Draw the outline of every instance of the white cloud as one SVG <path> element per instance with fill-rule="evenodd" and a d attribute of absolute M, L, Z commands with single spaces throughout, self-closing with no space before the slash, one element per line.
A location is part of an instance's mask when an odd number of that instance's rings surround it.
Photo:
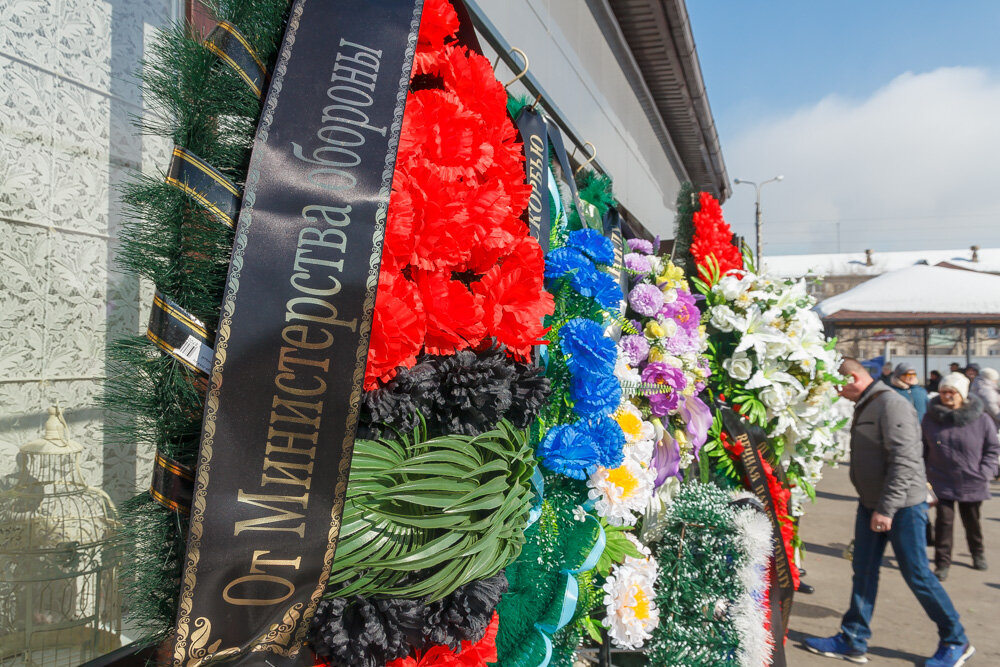
<path fill-rule="evenodd" d="M 762 190 L 765 254 L 838 251 L 837 220 L 841 220 L 839 246 L 841 251 L 961 248 L 974 244 L 986 247 L 1000 247 L 1000 96 L 1000 77 L 982 68 L 944 68 L 922 74 L 904 73 L 866 100 L 849 100 L 833 95 L 790 115 L 759 123 L 722 145 L 730 176 L 759 181 L 783 173 L 785 181 L 766 185 Z M 747 185 L 734 185 L 734 195 L 725 206 L 726 219 L 753 244 L 754 191 Z"/>

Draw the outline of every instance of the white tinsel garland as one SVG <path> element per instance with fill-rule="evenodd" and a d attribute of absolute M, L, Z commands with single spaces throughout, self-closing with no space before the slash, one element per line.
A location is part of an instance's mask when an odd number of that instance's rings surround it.
<path fill-rule="evenodd" d="M 770 520 L 763 513 L 751 507 L 744 507 L 737 510 L 733 522 L 743 555 L 737 571 L 742 590 L 731 613 L 735 625 L 741 638 L 738 656 L 740 667 L 759 667 L 770 663 L 774 642 L 772 633 L 763 631 L 767 616 L 768 568 L 772 548 Z M 734 499 L 755 498 L 752 493 L 744 491 L 734 494 Z"/>

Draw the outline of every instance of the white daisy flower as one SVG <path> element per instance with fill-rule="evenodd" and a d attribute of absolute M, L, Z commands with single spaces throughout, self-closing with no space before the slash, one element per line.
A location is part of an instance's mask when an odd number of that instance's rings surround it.
<path fill-rule="evenodd" d="M 627 450 L 624 462 L 619 467 L 612 469 L 598 467 L 588 480 L 589 496 L 595 503 L 594 507 L 598 514 L 606 519 L 611 526 L 635 525 L 639 518 L 643 514 L 653 495 L 656 474 L 646 461 L 639 460 L 632 452 Z"/>
<path fill-rule="evenodd" d="M 617 647 L 634 650 L 642 647 L 646 640 L 652 638 L 652 631 L 659 625 L 659 611 L 656 605 L 654 585 L 656 577 L 656 563 L 651 558 L 635 559 L 627 556 L 624 564 L 615 566 L 603 587 L 605 594 L 604 602 L 607 612 L 606 623 L 609 629 L 609 636 Z"/>

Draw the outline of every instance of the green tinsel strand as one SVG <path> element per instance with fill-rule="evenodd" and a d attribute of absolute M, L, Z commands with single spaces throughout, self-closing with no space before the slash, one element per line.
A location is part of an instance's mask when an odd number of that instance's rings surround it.
<path fill-rule="evenodd" d="M 205 49 L 190 28 L 180 25 L 162 32 L 140 74 L 149 111 L 140 125 L 141 132 L 166 137 L 212 164 L 240 186 L 244 180 L 261 103 L 239 76 Z M 216 324 L 234 234 L 186 195 L 157 178 L 139 175 L 122 190 L 127 221 L 123 224 L 119 262 L 125 270 L 144 277 L 213 329 Z M 160 353 L 145 337 L 133 337 L 114 342 L 109 354 L 113 367 L 103 400 L 109 412 L 109 439 L 148 451 L 157 448 L 182 463 L 193 464 L 196 460 L 203 406 L 203 384 L 195 374 Z M 146 493 L 123 504 L 121 547 L 128 556 L 123 576 L 130 621 L 147 641 L 164 637 L 173 624 L 186 535 L 186 520 L 152 501 Z M 237 25 L 264 63 L 274 63 L 288 12 L 286 0 L 220 0 L 210 4 L 215 16 Z"/>
<path fill-rule="evenodd" d="M 654 549 L 660 572 L 656 602 L 660 610 L 660 622 L 647 651 L 651 664 L 679 667 L 716 667 L 735 664 L 740 638 L 727 611 L 740 591 L 735 572 L 741 557 L 731 532 L 735 515 L 726 492 L 711 484 L 685 484 L 668 509 L 664 522 L 666 530 Z"/>
<path fill-rule="evenodd" d="M 505 569 L 510 588 L 498 607 L 501 619 L 497 641 L 499 664 L 504 666 L 533 667 L 541 662 L 544 655 L 544 643 L 533 625 L 537 622 L 554 624 L 558 620 L 567 577 L 560 570 L 576 568 L 583 562 L 595 544 L 598 531 L 593 521 L 579 522 L 573 516 L 573 511 L 586 496 L 585 483 L 558 475 L 545 475 L 546 498 L 539 521 L 526 532 L 526 542 L 518 559 Z M 589 606 L 595 597 L 589 575 L 577 575 L 581 596 Z M 584 611 L 578 603 L 576 618 L 590 611 L 590 606 Z"/>
<path fill-rule="evenodd" d="M 581 199 L 594 205 L 602 218 L 610 208 L 617 206 L 617 202 L 613 195 L 613 181 L 609 175 L 601 174 L 593 170 L 583 170 L 576 178 L 579 193 Z"/>
<path fill-rule="evenodd" d="M 581 644 L 584 638 L 584 633 L 578 624 L 571 623 L 557 633 L 553 638 L 553 649 L 552 658 L 549 664 L 552 667 L 573 667 L 575 653 L 577 649 Z"/>

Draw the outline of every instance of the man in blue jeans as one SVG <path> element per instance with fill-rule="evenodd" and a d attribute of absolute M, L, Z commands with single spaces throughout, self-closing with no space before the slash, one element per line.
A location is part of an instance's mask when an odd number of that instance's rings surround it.
<path fill-rule="evenodd" d="M 859 496 L 855 530 L 851 606 L 842 619 L 841 632 L 833 637 L 805 639 L 805 647 L 812 652 L 860 664 L 867 663 L 867 642 L 871 635 L 870 623 L 876 598 L 880 565 L 887 543 L 891 542 L 904 579 L 929 617 L 937 625 L 940 642 L 936 653 L 924 663 L 926 667 L 960 667 L 976 652 L 965 635 L 959 616 L 945 590 L 930 570 L 926 553 L 927 491 L 919 423 L 913 406 L 884 383 L 875 382 L 858 360 L 847 358 L 839 369 L 851 381 L 840 390 L 840 395 L 856 403 L 851 434 L 850 476 Z"/>

